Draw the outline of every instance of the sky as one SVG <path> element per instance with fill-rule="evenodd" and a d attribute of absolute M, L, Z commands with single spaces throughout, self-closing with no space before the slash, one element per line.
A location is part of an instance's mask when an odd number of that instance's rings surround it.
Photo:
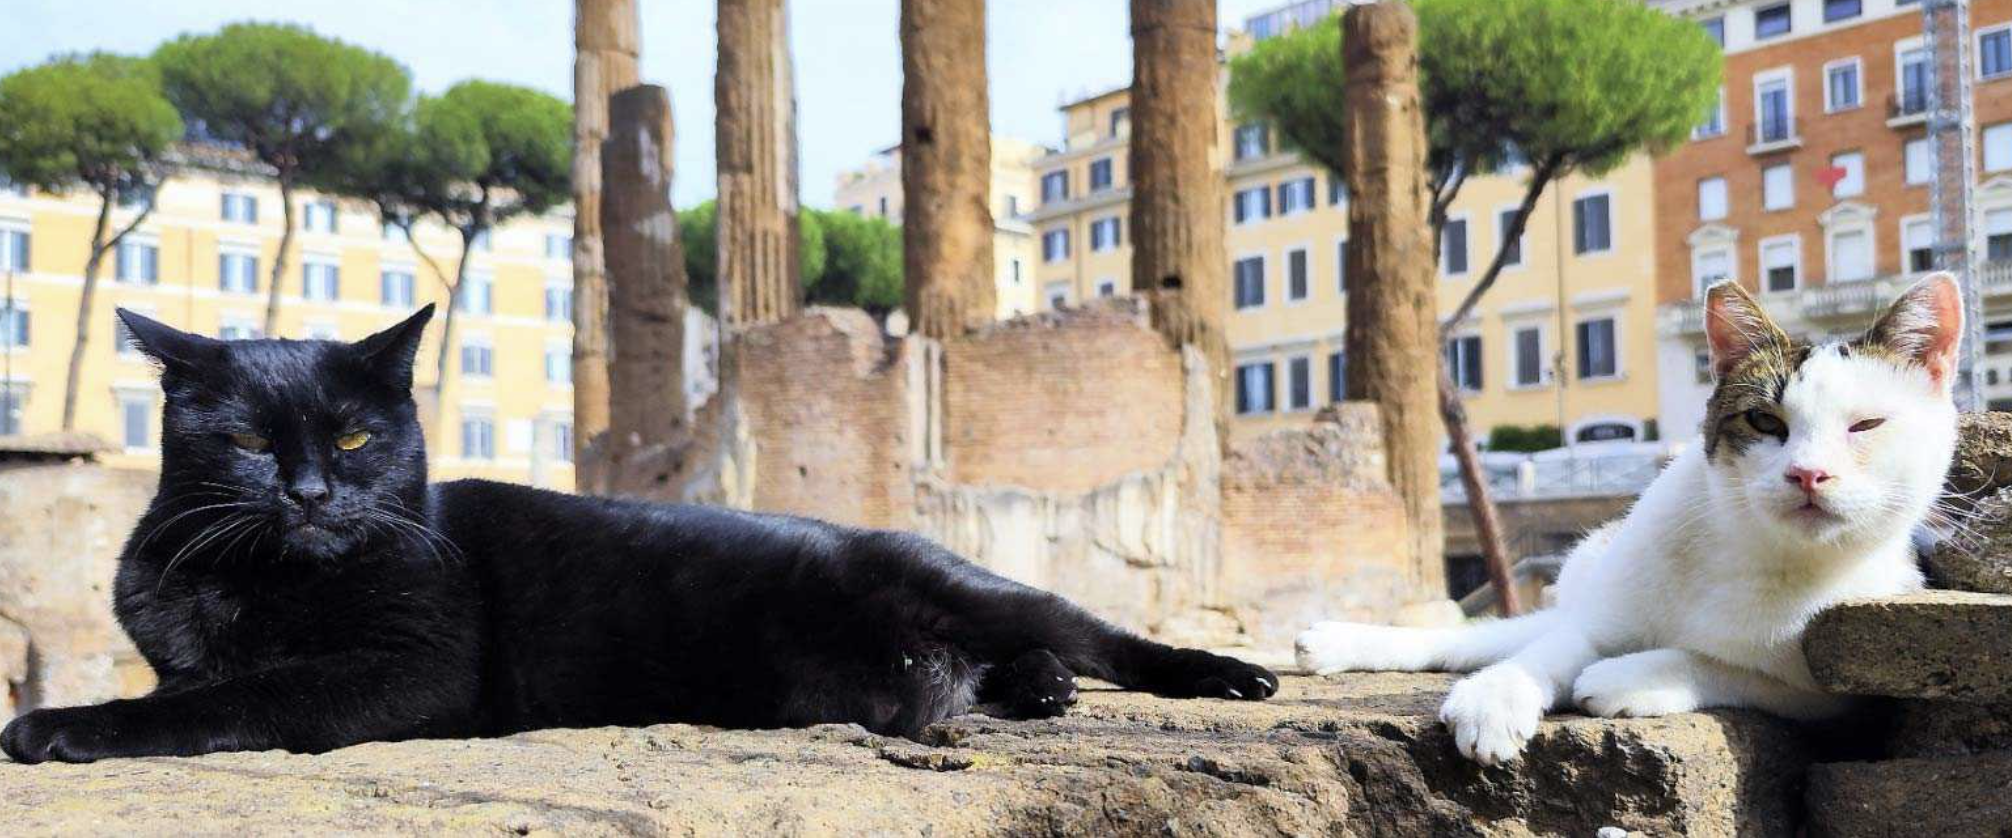
<path fill-rule="evenodd" d="M 465 78 L 521 83 L 571 100 L 573 3 L 568 0 L 5 0 L 7 24 L 0 27 L 0 74 L 37 63 L 54 54 L 101 50 L 139 55 L 182 33 L 210 31 L 232 21 L 290 21 L 388 55 L 409 67 L 421 92 L 438 92 Z M 899 0 L 792 0 L 790 35 L 796 70 L 803 202 L 828 208 L 837 175 L 898 141 L 901 74 L 898 35 Z M 987 61 L 994 132 L 1054 146 L 1061 141 L 1060 102 L 1128 84 L 1131 62 L 1126 0 L 991 0 L 988 7 Z M 708 0 L 641 0 L 642 80 L 667 87 L 672 100 L 675 136 L 674 202 L 685 207 L 714 195 L 712 97 L 715 51 L 714 4 Z M 1218 0 L 1222 28 L 1241 28 L 1245 16 L 1284 4 L 1282 0 Z"/>

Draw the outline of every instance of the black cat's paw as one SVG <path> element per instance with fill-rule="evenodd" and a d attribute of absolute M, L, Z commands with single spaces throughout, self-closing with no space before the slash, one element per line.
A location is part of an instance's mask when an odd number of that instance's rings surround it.
<path fill-rule="evenodd" d="M 38 709 L 17 718 L 0 733 L 0 749 L 17 763 L 34 764 L 51 761 L 75 763 L 85 763 L 120 755 L 113 747 L 118 733 L 111 718 L 98 707 Z"/>
<path fill-rule="evenodd" d="M 1179 650 L 1180 658 L 1164 694 L 1174 697 L 1194 697 L 1257 701 L 1264 700 L 1276 694 L 1280 683 L 1278 677 L 1266 668 L 1231 658 L 1195 650 Z"/>
<path fill-rule="evenodd" d="M 1034 650 L 1025 653 L 1011 663 L 996 668 L 987 674 L 992 699 L 1001 705 L 1005 717 L 1024 719 L 1057 717 L 1064 714 L 1077 700 L 1078 694 L 1072 674 L 1054 654 L 1046 650 Z"/>

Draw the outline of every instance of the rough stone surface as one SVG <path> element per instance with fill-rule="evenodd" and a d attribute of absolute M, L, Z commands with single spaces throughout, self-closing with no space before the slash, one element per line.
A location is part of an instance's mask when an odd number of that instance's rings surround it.
<path fill-rule="evenodd" d="M 1804 648 L 1813 675 L 1821 685 L 1835 692 L 1910 698 L 1990 702 L 2012 700 L 2012 646 L 2002 640 L 2012 636 L 2012 597 L 1958 591 L 1931 591 L 1901 597 L 1848 602 L 1824 611 L 1813 620 L 1805 633 Z"/>
<path fill-rule="evenodd" d="M 2012 412 L 1983 412 L 1960 414 L 1958 443 L 1946 485 L 1952 504 L 1961 509 L 1973 502 L 2012 485 Z"/>
<path fill-rule="evenodd" d="M 1444 597 L 1444 590 L 1422 590 L 1407 558 L 1409 545 L 1404 503 L 1389 482 L 1382 453 L 1380 416 L 1373 402 L 1350 402 L 1333 407 L 1307 428 L 1277 431 L 1239 445 L 1223 462 L 1225 601 L 1239 607 L 1250 633 L 1261 645 L 1289 646 L 1292 636 L 1318 620 L 1333 619 L 1388 623 L 1404 605 Z"/>
<path fill-rule="evenodd" d="M 2012 594 L 2012 489 L 2002 489 L 1978 499 L 1956 532 L 1936 543 L 1922 554 L 1935 587 L 1947 589 Z"/>
<path fill-rule="evenodd" d="M 1890 755 L 1896 757 L 1960 756 L 1995 750 L 2012 749 L 2012 703 L 1978 704 L 1949 701 L 1901 701 L 1896 709 L 1889 747 Z"/>
<path fill-rule="evenodd" d="M 1856 836 L 2004 836 L 2012 826 L 2012 750 L 1968 757 L 1900 760 L 1875 763 L 1818 764 L 1810 772 L 1808 799 L 1811 820 L 1807 834 L 1827 838 L 1852 838 Z"/>
<path fill-rule="evenodd" d="M 0 688 L 16 697 L 13 708 L 0 707 L 0 720 L 33 707 L 102 701 L 125 693 L 116 664 L 137 656 L 112 616 L 109 603 L 117 556 L 132 527 L 154 493 L 156 477 L 151 473 L 107 468 L 84 462 L 7 468 L 0 471 L 0 582 Z M 17 655 L 7 651 L 23 633 L 26 645 Z"/>
<path fill-rule="evenodd" d="M 1565 717 L 1544 725 L 1524 761 L 1486 770 L 1458 758 L 1431 714 L 1449 681 L 1448 676 L 1381 674 L 1326 680 L 1287 678 L 1279 698 L 1265 704 L 1169 700 L 1091 689 L 1069 717 L 1021 723 L 968 715 L 931 728 L 916 742 L 875 737 L 848 725 L 796 731 L 720 731 L 682 726 L 542 732 L 495 740 L 370 744 L 315 757 L 265 753 L 26 767 L 0 763 L 0 821 L 18 833 L 126 834 L 160 832 L 399 832 L 599 834 L 1204 835 L 1303 834 L 1422 835 L 1590 835 L 1606 825 L 1649 834 L 1792 834 L 1805 750 L 1787 727 L 1751 713 L 1717 713 L 1616 721 Z"/>

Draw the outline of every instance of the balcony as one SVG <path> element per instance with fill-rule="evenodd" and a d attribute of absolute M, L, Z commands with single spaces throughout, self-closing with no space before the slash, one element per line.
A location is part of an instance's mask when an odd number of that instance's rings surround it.
<path fill-rule="evenodd" d="M 1883 276 L 1868 280 L 1843 281 L 1781 294 L 1763 296 L 1763 305 L 1785 328 L 1796 322 L 1852 320 L 1854 328 L 1869 325 L 1873 316 L 1924 274 L 1911 272 Z M 1694 336 L 1703 334 L 1704 318 L 1702 301 L 1696 299 L 1664 304 L 1657 309 L 1658 333 L 1665 336 Z M 1975 271 L 1975 283 L 1986 299 L 2012 296 L 2012 261 L 1983 262 Z"/>
<path fill-rule="evenodd" d="M 1912 88 L 1887 97 L 1888 125 L 1897 128 L 1925 123 L 1929 110 L 1929 98 L 1926 88 Z"/>
<path fill-rule="evenodd" d="M 1777 116 L 1769 118 L 1762 118 L 1747 127 L 1748 153 L 1754 155 L 1766 154 L 1799 147 L 1801 143 L 1798 119 Z"/>

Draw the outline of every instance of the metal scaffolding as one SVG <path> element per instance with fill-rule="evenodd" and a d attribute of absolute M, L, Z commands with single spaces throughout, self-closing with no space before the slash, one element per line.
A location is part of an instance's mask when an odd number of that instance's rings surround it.
<path fill-rule="evenodd" d="M 1933 251 L 1937 267 L 1955 274 L 1963 291 L 1965 327 L 1955 388 L 1958 407 L 1967 411 L 1984 409 L 1976 370 L 1982 347 L 1983 325 L 1982 289 L 1978 280 L 1972 193 L 1975 185 L 1976 155 L 1969 39 L 1968 0 L 1922 0 L 1924 42 L 1929 57 L 1929 111 L 1925 125 L 1932 172 L 1929 207 L 1936 238 Z"/>

